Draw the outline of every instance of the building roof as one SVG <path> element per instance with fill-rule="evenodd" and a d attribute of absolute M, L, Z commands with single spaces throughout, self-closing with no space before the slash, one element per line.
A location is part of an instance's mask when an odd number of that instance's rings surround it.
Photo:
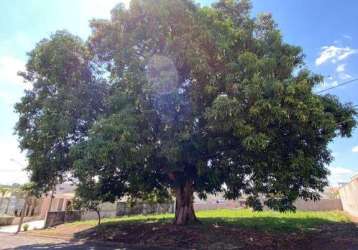
<path fill-rule="evenodd" d="M 63 182 L 65 183 L 59 184 L 56 186 L 56 190 L 55 192 L 56 194 L 69 193 L 75 193 L 76 187 L 76 185 L 72 185 L 74 184 L 67 182 Z"/>

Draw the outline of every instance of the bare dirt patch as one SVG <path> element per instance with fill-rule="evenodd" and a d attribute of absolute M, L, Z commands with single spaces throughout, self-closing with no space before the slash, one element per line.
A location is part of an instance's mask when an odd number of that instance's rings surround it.
<path fill-rule="evenodd" d="M 81 232 L 85 232 L 93 227 L 92 225 L 84 224 L 63 224 L 65 225 L 60 225 L 52 228 L 41 230 L 36 230 L 25 232 L 22 234 L 27 235 L 45 237 L 49 237 L 67 239 L 71 239 L 75 238 L 75 235 Z"/>
<path fill-rule="evenodd" d="M 122 224 L 111 224 L 89 229 L 75 234 L 76 238 L 91 240 L 111 241 L 127 245 L 144 246 L 154 246 L 172 249 L 178 248 L 183 249 L 296 249 L 358 249 L 358 230 L 356 226 L 350 223 L 340 224 L 325 225 L 318 229 L 313 230 L 309 232 L 291 232 L 287 233 L 279 232 L 267 232 L 233 226 L 204 225 L 176 226 L 171 224 L 151 223 L 130 224 L 126 223 Z"/>

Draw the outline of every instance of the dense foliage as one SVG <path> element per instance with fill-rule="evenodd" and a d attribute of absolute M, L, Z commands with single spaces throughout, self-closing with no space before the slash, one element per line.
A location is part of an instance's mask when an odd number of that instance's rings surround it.
<path fill-rule="evenodd" d="M 62 182 L 66 177 L 65 173 L 73 168 L 69 156 L 70 147 L 84 140 L 90 127 L 98 115 L 104 111 L 103 98 L 106 92 L 106 86 L 98 75 L 98 70 L 92 62 L 92 56 L 84 43 L 77 37 L 63 31 L 58 31 L 49 39 L 45 39 L 38 43 L 36 47 L 29 55 L 29 59 L 26 66 L 26 72 L 21 73 L 25 80 L 31 82 L 33 86 L 32 90 L 27 90 L 20 103 L 16 104 L 15 109 L 20 117 L 15 129 L 20 139 L 20 148 L 26 150 L 29 163 L 27 168 L 31 175 L 31 181 L 37 184 L 38 188 L 46 191 L 53 189 L 55 185 Z"/>
<path fill-rule="evenodd" d="M 250 1 L 222 0 L 210 7 L 198 7 L 188 0 L 132 0 L 129 10 L 120 5 L 113 9 L 110 20 L 95 20 L 91 23 L 92 33 L 86 46 L 69 34 L 57 33 L 51 39 L 41 42 L 31 54 L 25 77 L 35 85 L 17 106 L 20 118 L 17 128 L 22 148 L 28 150 L 30 163 L 28 168 L 34 181 L 45 186 L 54 176 L 60 181 L 66 171 L 73 170 L 80 187 L 91 187 L 102 201 L 112 201 L 123 196 L 144 199 L 150 196 L 161 197 L 176 196 L 176 223 L 183 224 L 196 220 L 192 204 L 194 191 L 204 198 L 207 193 L 224 192 L 226 197 L 231 199 L 245 195 L 249 205 L 259 210 L 263 204 L 280 211 L 294 210 L 293 201 L 299 197 L 316 200 L 327 182 L 327 165 L 333 159 L 327 145 L 337 136 L 350 136 L 355 123 L 356 112 L 350 104 L 342 104 L 334 96 L 314 94 L 314 87 L 322 81 L 321 77 L 305 69 L 301 48 L 285 43 L 271 16 L 265 13 L 253 19 L 250 15 Z M 99 80 L 100 72 L 107 81 L 108 93 Z"/>

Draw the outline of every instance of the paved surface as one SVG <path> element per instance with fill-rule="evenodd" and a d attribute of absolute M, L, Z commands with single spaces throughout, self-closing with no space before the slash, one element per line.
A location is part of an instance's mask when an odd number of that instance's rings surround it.
<path fill-rule="evenodd" d="M 37 249 L 35 248 L 30 248 L 32 247 L 25 248 L 26 245 L 27 246 L 39 244 L 47 244 L 51 243 L 54 244 L 58 244 L 66 242 L 65 240 L 57 239 L 44 238 L 36 237 L 32 237 L 24 236 L 20 234 L 18 235 L 6 233 L 0 233 L 0 249 Z M 24 248 L 20 248 L 20 247 L 24 247 Z"/>
<path fill-rule="evenodd" d="M 44 227 L 45 221 L 43 220 L 38 220 L 36 221 L 32 221 L 23 223 L 23 225 L 28 224 L 29 226 L 28 230 L 41 229 Z M 7 226 L 4 226 L 0 227 L 0 233 L 13 233 L 17 232 L 18 226 L 19 225 L 11 225 Z M 20 230 L 23 231 L 23 228 Z"/>
<path fill-rule="evenodd" d="M 129 248 L 117 247 L 112 244 L 102 243 L 87 242 L 73 241 L 63 239 L 42 237 L 31 236 L 22 234 L 21 233 L 17 235 L 13 234 L 5 233 L 0 233 L 0 249 L 2 250 L 19 249 L 24 250 L 55 249 L 78 250 L 109 250 L 113 249 L 124 250 L 150 250 L 150 248 Z"/>

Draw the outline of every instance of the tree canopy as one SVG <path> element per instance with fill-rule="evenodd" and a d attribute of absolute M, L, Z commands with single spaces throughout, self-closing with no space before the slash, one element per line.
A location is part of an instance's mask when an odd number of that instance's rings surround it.
<path fill-rule="evenodd" d="M 80 185 L 93 187 L 102 201 L 113 201 L 123 196 L 143 198 L 151 194 L 161 197 L 176 196 L 176 224 L 184 224 L 196 220 L 193 205 L 193 191 L 204 197 L 209 193 L 223 192 L 228 200 L 247 195 L 249 205 L 260 210 L 264 204 L 279 211 L 294 210 L 293 202 L 299 197 L 306 199 L 319 199 L 319 192 L 327 185 L 328 165 L 333 158 L 327 146 L 336 136 L 350 136 L 355 124 L 356 112 L 351 104 L 342 104 L 335 96 L 314 94 L 314 88 L 324 80 L 306 68 L 302 51 L 299 47 L 286 44 L 270 14 L 262 14 L 257 17 L 251 17 L 251 3 L 247 1 L 222 0 L 210 7 L 201 7 L 188 0 L 132 0 L 129 10 L 120 5 L 112 10 L 111 20 L 95 20 L 91 22 L 92 33 L 86 45 L 68 33 L 56 33 L 51 39 L 40 42 L 30 56 L 25 78 L 35 84 L 33 90 L 29 91 L 15 109 L 21 114 L 16 130 L 23 149 L 27 150 L 30 158 L 29 169 L 33 181 L 45 185 L 53 175 L 61 179 L 64 172 L 72 170 Z"/>
<path fill-rule="evenodd" d="M 31 90 L 26 90 L 25 95 L 20 102 L 16 104 L 15 109 L 20 116 L 15 128 L 16 133 L 20 139 L 20 148 L 26 151 L 29 162 L 27 169 L 31 175 L 31 179 L 42 191 L 48 191 L 65 179 L 66 173 L 72 169 L 72 165 L 69 155 L 70 148 L 77 143 L 84 140 L 88 130 L 99 114 L 103 112 L 103 98 L 106 92 L 106 86 L 98 75 L 98 70 L 92 62 L 92 56 L 87 47 L 79 38 L 64 31 L 58 31 L 49 39 L 45 39 L 39 42 L 34 50 L 30 52 L 25 72 L 20 73 L 26 81 L 31 82 L 33 86 Z"/>

